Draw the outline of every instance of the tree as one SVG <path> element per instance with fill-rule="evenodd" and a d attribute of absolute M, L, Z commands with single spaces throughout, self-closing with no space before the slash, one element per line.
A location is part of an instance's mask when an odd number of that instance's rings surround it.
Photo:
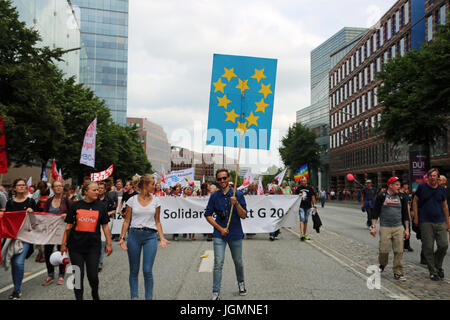
<path fill-rule="evenodd" d="M 308 128 L 299 123 L 296 123 L 289 127 L 287 135 L 282 138 L 281 143 L 281 147 L 278 149 L 282 160 L 286 167 L 289 167 L 294 174 L 302 165 L 308 164 L 309 168 L 316 169 L 320 166 L 320 155 L 319 157 L 320 146 L 316 141 L 317 135 Z"/>
<path fill-rule="evenodd" d="M 40 164 L 44 170 L 48 161 L 54 157 L 65 178 L 71 177 L 79 182 L 91 173 L 104 170 L 112 164 L 115 164 L 114 176 L 126 179 L 137 173 L 143 174 L 151 172 L 151 166 L 141 145 L 136 128 L 126 128 L 113 123 L 110 111 L 105 105 L 104 101 L 95 96 L 93 91 L 76 82 L 74 77 L 66 79 L 63 72 L 55 66 L 54 61 L 60 61 L 64 51 L 60 49 L 38 48 L 37 44 L 41 39 L 37 32 L 26 27 L 24 23 L 20 22 L 18 13 L 11 5 L 11 1 L 0 0 L 0 113 L 4 118 L 9 162 L 15 162 L 15 166 Z M 85 131 L 94 118 L 97 118 L 96 165 L 93 169 L 79 163 Z"/>
<path fill-rule="evenodd" d="M 379 127 L 385 140 L 394 144 L 402 144 L 417 145 L 423 147 L 426 153 L 429 167 L 430 155 L 430 148 L 435 143 L 437 138 L 445 136 L 449 130 L 450 98 L 450 22 L 445 25 L 441 25 L 434 41 L 428 44 L 423 44 L 420 50 L 413 50 L 403 56 L 399 56 L 384 65 L 384 70 L 376 74 L 377 78 L 384 81 L 378 92 L 379 101 L 384 107 Z"/>
<path fill-rule="evenodd" d="M 12 6 L 10 1 L 0 0 L 0 113 L 4 116 L 7 144 L 6 148 L 10 162 L 15 162 L 16 166 L 38 163 L 45 165 L 50 157 L 58 150 L 60 143 L 58 136 L 64 135 L 61 113 L 53 103 L 52 94 L 56 89 L 60 74 L 52 61 L 60 60 L 63 53 L 62 49 L 37 48 L 36 45 L 40 38 L 39 34 L 31 28 L 26 28 L 24 23 L 19 21 L 18 13 Z"/>

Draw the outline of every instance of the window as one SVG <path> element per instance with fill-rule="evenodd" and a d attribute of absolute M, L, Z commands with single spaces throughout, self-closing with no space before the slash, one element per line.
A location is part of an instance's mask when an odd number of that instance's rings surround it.
<path fill-rule="evenodd" d="M 374 89 L 374 93 L 373 102 L 375 108 L 378 104 L 377 89 L 377 87 L 375 87 Z"/>
<path fill-rule="evenodd" d="M 355 54 L 355 57 L 356 67 L 360 66 L 359 65 L 359 49 L 358 49 Z"/>
<path fill-rule="evenodd" d="M 361 62 L 362 64 L 365 58 L 365 46 L 364 44 L 361 48 L 361 52 L 360 54 L 361 60 Z"/>
<path fill-rule="evenodd" d="M 350 72 L 353 72 L 354 68 L 354 56 L 352 55 L 350 59 L 350 70 L 351 68 Z"/>
<path fill-rule="evenodd" d="M 361 113 L 364 113 L 366 110 L 366 94 L 363 94 L 361 98 Z"/>
<path fill-rule="evenodd" d="M 371 101 L 372 91 L 368 91 L 367 98 L 367 110 L 370 110 L 371 106 Z"/>
<path fill-rule="evenodd" d="M 391 17 L 389 20 L 388 18 L 387 25 L 387 40 L 390 40 L 392 35 L 392 24 L 391 19 L 392 21 Z"/>
<path fill-rule="evenodd" d="M 374 64 L 373 61 L 370 65 L 370 81 L 371 83 L 374 79 L 374 73 L 375 75 L 374 68 Z"/>
<path fill-rule="evenodd" d="M 365 87 L 368 83 L 368 68 L 366 68 L 368 67 L 364 68 L 364 85 Z"/>
<path fill-rule="evenodd" d="M 376 71 L 379 72 L 381 71 L 381 57 L 378 57 L 376 61 Z"/>
<path fill-rule="evenodd" d="M 381 26 L 379 32 L 379 47 L 383 46 L 384 42 L 384 28 L 385 27 Z"/>
<path fill-rule="evenodd" d="M 354 118 L 355 114 L 355 101 L 352 101 L 351 106 L 351 110 L 352 118 Z"/>
<path fill-rule="evenodd" d="M 356 116 L 359 116 L 360 112 L 360 101 L 359 97 L 356 101 Z"/>
<path fill-rule="evenodd" d="M 394 43 L 391 48 L 391 57 L 394 58 L 396 57 L 396 46 Z"/>
<path fill-rule="evenodd" d="M 404 56 L 405 52 L 405 40 L 403 37 L 400 41 L 400 55 L 403 56 Z"/>
<path fill-rule="evenodd" d="M 347 99 L 347 83 L 345 83 L 344 88 L 344 100 Z"/>
<path fill-rule="evenodd" d="M 372 40 L 372 48 L 373 52 L 376 52 L 377 48 L 377 35 L 376 31 L 373 35 Z"/>
<path fill-rule="evenodd" d="M 359 77 L 358 81 L 359 79 L 359 87 L 358 87 L 360 91 L 362 88 L 362 74 L 360 71 L 358 77 Z"/>
<path fill-rule="evenodd" d="M 403 5 L 401 8 L 401 22 L 402 28 L 405 24 L 405 8 Z"/>
<path fill-rule="evenodd" d="M 407 1 L 404 6 L 404 18 L 405 24 L 406 26 L 409 22 L 409 1 Z"/>
<path fill-rule="evenodd" d="M 366 47 L 366 55 L 367 59 L 369 57 L 371 53 L 370 44 L 371 43 L 370 40 L 371 39 L 367 40 Z"/>
<path fill-rule="evenodd" d="M 431 16 L 430 15 L 427 19 L 427 40 L 430 41 L 433 39 L 433 17 Z"/>
<path fill-rule="evenodd" d="M 400 14 L 398 10 L 395 15 L 395 25 L 394 30 L 395 28 L 395 33 L 398 33 L 400 28 Z"/>
<path fill-rule="evenodd" d="M 357 76 L 354 76 L 353 81 L 353 90 L 356 94 L 357 88 Z"/>
<path fill-rule="evenodd" d="M 445 4 L 442 6 L 441 7 L 439 11 L 440 13 L 440 24 L 446 24 L 446 5 Z"/>

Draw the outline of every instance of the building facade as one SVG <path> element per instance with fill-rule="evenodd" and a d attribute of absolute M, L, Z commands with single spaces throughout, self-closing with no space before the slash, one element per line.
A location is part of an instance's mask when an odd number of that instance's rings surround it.
<path fill-rule="evenodd" d="M 152 166 L 153 171 L 161 173 L 163 167 L 166 173 L 170 168 L 171 164 L 170 162 L 171 148 L 166 133 L 162 127 L 144 118 L 126 118 L 127 125 L 136 125 L 139 130 L 139 134 L 141 141 L 141 143 L 144 149 L 148 159 Z"/>
<path fill-rule="evenodd" d="M 320 147 L 320 160 L 322 165 L 318 172 L 310 170 L 313 183 L 328 190 L 329 153 L 329 131 L 328 78 L 329 70 L 337 63 L 336 58 L 333 59 L 332 53 L 338 51 L 337 55 L 341 54 L 353 46 L 356 42 L 368 29 L 362 28 L 353 28 L 345 27 L 324 42 L 315 49 L 311 51 L 311 105 L 296 112 L 296 121 L 309 128 L 316 133 L 318 137 L 316 140 Z"/>
<path fill-rule="evenodd" d="M 368 179 L 373 180 L 378 187 L 382 186 L 390 176 L 396 175 L 405 181 L 409 181 L 409 145 L 394 146 L 384 141 L 376 129 L 381 118 L 383 107 L 378 101 L 377 90 L 383 83 L 375 78 L 376 73 L 382 70 L 385 63 L 398 56 L 402 56 L 412 49 L 420 49 L 422 43 L 426 42 L 426 37 L 428 16 L 432 16 L 435 22 L 436 12 L 442 12 L 448 5 L 448 1 L 439 1 L 419 0 L 399 0 L 383 16 L 374 27 L 369 30 L 349 52 L 345 54 L 331 70 L 329 74 L 330 136 L 330 188 L 336 191 L 356 189 L 352 182 L 346 181 L 345 176 L 349 172 L 353 173 L 358 181 L 362 182 Z M 448 139 L 443 139 L 439 148 L 435 148 L 432 152 L 431 164 L 435 166 L 442 166 L 450 164 Z M 435 29 L 434 23 L 430 26 Z"/>
<path fill-rule="evenodd" d="M 80 25 L 81 36 L 86 48 L 87 57 L 85 57 L 88 66 L 87 75 L 82 75 L 86 80 L 85 84 L 94 91 L 99 98 L 104 99 L 111 112 L 112 117 L 115 122 L 122 125 L 126 125 L 127 101 L 128 31 L 128 0 L 110 0 L 104 1 L 82 0 L 71 0 L 72 5 L 79 9 L 79 13 L 77 18 Z"/>
<path fill-rule="evenodd" d="M 66 77 L 74 76 L 79 83 L 83 81 L 80 75 L 80 70 L 86 70 L 87 66 L 81 59 L 81 57 L 86 57 L 86 52 L 81 37 L 80 28 L 76 18 L 75 11 L 69 0 L 15 0 L 11 3 L 18 10 L 20 20 L 26 23 L 27 27 L 30 27 L 39 32 L 42 40 L 37 45 L 42 47 L 47 46 L 53 49 L 60 48 L 69 51 L 62 56 L 63 61 L 56 61 L 55 65 L 64 72 Z"/>

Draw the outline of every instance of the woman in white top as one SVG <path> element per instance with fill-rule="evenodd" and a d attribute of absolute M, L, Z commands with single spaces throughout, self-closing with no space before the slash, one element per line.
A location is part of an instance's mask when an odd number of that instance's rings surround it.
<path fill-rule="evenodd" d="M 138 299 L 138 278 L 140 263 L 141 252 L 143 251 L 143 267 L 145 294 L 146 299 L 151 300 L 153 296 L 153 275 L 152 270 L 156 254 L 159 235 L 161 247 L 165 249 L 170 242 L 165 239 L 160 221 L 160 203 L 158 197 L 153 196 L 155 188 L 155 181 L 153 175 L 147 174 L 140 178 L 138 186 L 142 192 L 130 198 L 126 204 L 126 212 L 119 243 L 123 250 L 128 251 L 130 270 L 129 281 L 130 285 L 131 299 Z M 129 226 L 128 240 L 125 245 L 124 238 Z"/>

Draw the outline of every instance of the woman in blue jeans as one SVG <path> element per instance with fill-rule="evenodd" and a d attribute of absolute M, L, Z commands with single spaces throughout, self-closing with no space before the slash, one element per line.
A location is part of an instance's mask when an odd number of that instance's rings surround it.
<path fill-rule="evenodd" d="M 28 192 L 26 182 L 24 179 L 19 178 L 13 182 L 12 189 L 15 194 L 15 198 L 8 201 L 6 205 L 6 212 L 26 211 L 28 213 L 33 213 L 36 209 L 36 204 L 34 200 L 27 197 Z M 11 269 L 14 287 L 14 291 L 12 293 L 9 297 L 9 299 L 20 299 L 21 295 L 21 287 L 24 274 L 24 270 L 25 260 L 30 249 L 32 245 L 26 242 L 22 242 L 23 246 L 23 250 L 20 254 L 14 255 L 11 259 Z"/>
<path fill-rule="evenodd" d="M 160 203 L 158 197 L 153 196 L 155 188 L 155 181 L 153 175 L 147 174 L 141 177 L 138 185 L 141 191 L 140 195 L 136 195 L 129 199 L 126 204 L 126 212 L 119 243 L 123 250 L 127 250 L 129 259 L 130 271 L 129 279 L 130 287 L 131 299 L 138 299 L 138 277 L 140 266 L 140 262 L 141 252 L 143 252 L 143 267 L 145 294 L 145 298 L 150 301 L 153 297 L 153 274 L 152 270 L 157 250 L 158 240 L 158 234 L 163 249 L 171 242 L 165 239 L 160 221 Z M 128 240 L 126 245 L 124 239 L 129 226 Z"/>

